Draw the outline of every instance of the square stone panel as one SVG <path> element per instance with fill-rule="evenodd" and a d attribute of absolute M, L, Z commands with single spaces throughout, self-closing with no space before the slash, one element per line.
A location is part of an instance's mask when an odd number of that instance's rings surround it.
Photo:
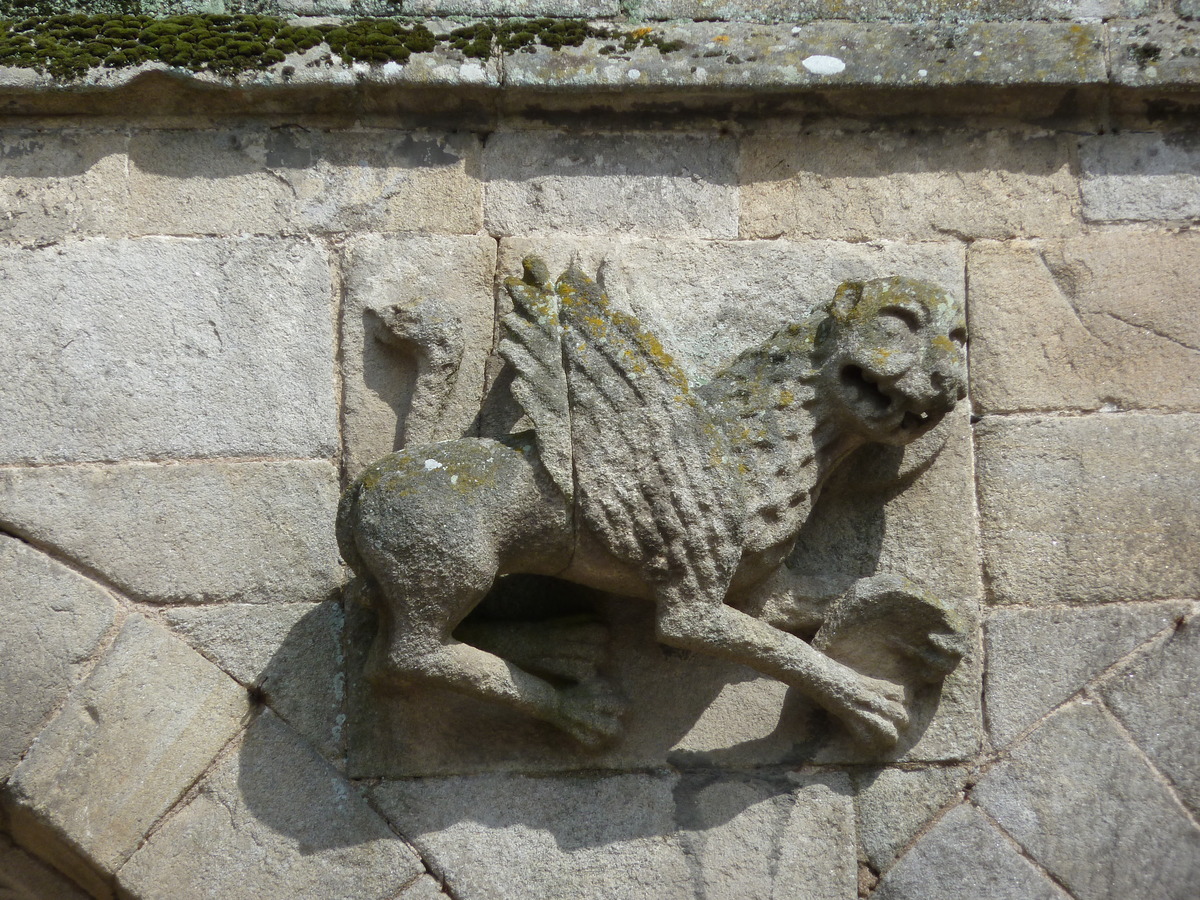
<path fill-rule="evenodd" d="M 329 457 L 336 448 L 332 271 L 326 249 L 308 240 L 243 239 L 93 239 L 37 248 L 0 247 L 0 278 L 7 287 L 0 295 L 0 369 L 10 374 L 0 400 L 0 463 L 54 462 L 218 456 Z"/>
<path fill-rule="evenodd" d="M 360 680 L 362 658 L 373 636 L 374 622 L 365 614 L 349 627 L 349 771 L 356 777 L 659 766 L 669 762 L 756 765 L 804 760 L 865 761 L 863 752 L 835 737 L 824 716 L 779 683 L 734 666 L 665 649 L 654 640 L 651 609 L 645 604 L 595 595 L 559 582 L 537 582 L 532 589 L 541 610 L 598 611 L 612 630 L 610 673 L 631 700 L 626 737 L 603 754 L 582 754 L 570 740 L 549 726 L 455 695 L 415 688 L 384 696 Z M 951 245 L 653 241 L 560 235 L 504 240 L 498 265 L 502 275 L 519 275 L 524 254 L 540 253 L 556 275 L 576 256 L 584 270 L 600 274 L 616 308 L 631 311 L 650 326 L 698 383 L 707 379 L 741 349 L 758 342 L 785 323 L 803 320 L 817 304 L 828 301 L 841 281 L 899 273 L 931 280 L 962 297 L 963 250 Z M 857 455 L 831 484 L 790 562 L 805 577 L 812 596 L 826 601 L 844 592 L 857 579 L 880 571 L 906 575 L 974 616 L 979 587 L 969 429 L 965 407 L 904 454 L 872 448 Z M 919 701 L 913 731 L 888 758 L 958 760 L 976 753 L 981 735 L 979 656 L 976 652 L 954 672 L 939 695 L 931 691 Z M 502 292 L 497 303 L 503 311 L 509 299 Z"/>
<path fill-rule="evenodd" d="M 1200 555 L 1200 416 L 1116 413 L 1071 417 L 986 418 L 976 429 L 978 478 L 984 561 L 994 599 L 1001 603 L 1045 604 L 1064 601 L 1149 600 L 1196 596 L 1200 589 L 1200 571 L 1194 562 Z"/>
<path fill-rule="evenodd" d="M 57 129 L 49 130 L 3 129 L 0 133 L 0 200 L 6 213 L 0 221 L 0 236 L 10 241 L 56 241 L 65 237 L 93 234 L 129 234 L 129 198 L 126 178 L 128 167 L 127 150 L 129 138 L 125 132 L 97 130 Z"/>

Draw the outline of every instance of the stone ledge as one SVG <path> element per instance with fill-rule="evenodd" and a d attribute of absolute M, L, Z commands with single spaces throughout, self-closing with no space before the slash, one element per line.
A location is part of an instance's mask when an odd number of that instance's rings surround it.
<path fill-rule="evenodd" d="M 899 24 L 883 22 L 818 21 L 796 26 L 709 22 L 671 22 L 629 31 L 629 22 L 565 20 L 575 25 L 608 28 L 625 38 L 588 39 L 580 46 L 554 50 L 532 42 L 522 51 L 485 59 L 469 57 L 442 42 L 431 52 L 414 52 L 406 62 L 343 62 L 325 43 L 266 67 L 227 76 L 151 62 L 125 68 L 93 68 L 72 81 L 24 68 L 0 68 L 0 96 L 9 117 L 87 116 L 91 121 L 142 119 L 193 127 L 198 115 L 217 117 L 255 115 L 395 124 L 400 116 L 427 125 L 488 129 L 511 114 L 559 125 L 585 118 L 616 128 L 628 128 L 630 121 L 670 128 L 699 118 L 815 115 L 838 116 L 1018 118 L 1027 121 L 1118 115 L 1130 125 L 1148 120 L 1190 123 L 1200 105 L 1200 65 L 1194 56 L 1200 23 L 1135 19 L 1108 22 L 1000 22 Z M 447 33 L 471 19 L 424 19 L 432 34 Z M 298 26 L 343 24 L 353 19 L 291 19 Z"/>
<path fill-rule="evenodd" d="M 1104 51 L 1106 31 L 1102 24 L 989 22 L 961 25 L 905 25 L 827 21 L 798 26 L 711 22 L 666 23 L 653 29 L 654 37 L 682 47 L 665 51 L 644 45 L 625 52 L 618 39 L 590 38 L 581 46 L 555 49 L 539 44 L 487 59 L 472 58 L 446 46 L 415 54 L 405 63 L 344 62 L 332 57 L 327 44 L 288 55 L 285 60 L 232 77 L 153 63 L 114 69 L 92 68 L 81 78 L 67 81 L 29 68 L 0 69 L 0 89 L 91 90 L 118 87 L 149 71 L 163 71 L 210 86 L 257 88 L 319 84 L 336 89 L 364 82 L 407 86 L 592 91 L 666 88 L 678 91 L 706 90 L 769 91 L 855 86 L 920 87 L 967 85 L 1099 84 L 1108 80 Z M 434 33 L 462 24 L 434 19 L 426 23 Z"/>

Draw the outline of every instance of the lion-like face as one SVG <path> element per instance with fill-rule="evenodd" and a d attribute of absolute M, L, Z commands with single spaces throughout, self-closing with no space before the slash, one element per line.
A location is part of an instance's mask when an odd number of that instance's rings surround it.
<path fill-rule="evenodd" d="M 846 283 L 840 287 L 831 306 L 826 335 L 822 341 L 829 349 L 820 369 L 831 411 L 845 428 L 874 443 L 905 444 L 933 429 L 966 393 L 966 326 L 962 307 L 933 285 L 895 276 L 862 283 Z"/>

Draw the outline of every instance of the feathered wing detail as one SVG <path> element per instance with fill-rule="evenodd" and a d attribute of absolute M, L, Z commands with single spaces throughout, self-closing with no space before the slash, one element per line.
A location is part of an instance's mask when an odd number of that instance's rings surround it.
<path fill-rule="evenodd" d="M 591 279 L 572 266 L 556 283 L 567 377 L 571 393 L 571 428 L 578 510 L 582 522 L 615 557 L 642 570 L 658 589 L 690 593 L 697 599 L 722 600 L 741 553 L 744 506 L 736 464 L 723 431 L 715 426 L 702 401 L 691 391 L 684 374 L 658 342 L 634 317 L 612 310 L 607 297 Z"/>
<path fill-rule="evenodd" d="M 508 278 L 505 284 L 515 308 L 502 318 L 498 352 L 514 370 L 511 392 L 535 425 L 535 435 L 542 463 L 553 481 L 569 503 L 574 497 L 571 439 L 571 415 L 561 339 L 562 331 L 559 318 L 559 300 L 542 261 L 534 256 L 525 260 L 523 279 Z"/>

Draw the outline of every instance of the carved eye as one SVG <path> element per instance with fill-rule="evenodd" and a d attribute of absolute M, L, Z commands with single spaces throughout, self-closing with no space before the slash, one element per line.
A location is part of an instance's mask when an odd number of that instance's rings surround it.
<path fill-rule="evenodd" d="M 884 317 L 889 317 L 901 321 L 910 331 L 915 332 L 919 330 L 921 326 L 921 319 L 915 311 L 907 307 L 894 305 L 885 307 L 880 310 L 880 315 Z"/>
<path fill-rule="evenodd" d="M 967 330 L 963 327 L 959 327 L 950 331 L 949 337 L 952 341 L 960 346 L 966 346 L 967 342 Z"/>

